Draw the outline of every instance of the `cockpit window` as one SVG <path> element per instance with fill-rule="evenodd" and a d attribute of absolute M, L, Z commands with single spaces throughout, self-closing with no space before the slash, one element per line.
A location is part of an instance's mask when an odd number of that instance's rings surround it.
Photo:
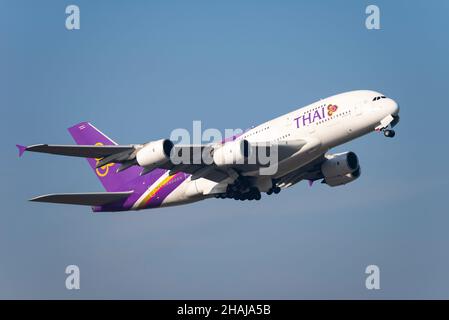
<path fill-rule="evenodd" d="M 384 96 L 376 96 L 378 97 L 374 97 L 372 101 L 378 101 L 376 100 L 387 98 Z"/>

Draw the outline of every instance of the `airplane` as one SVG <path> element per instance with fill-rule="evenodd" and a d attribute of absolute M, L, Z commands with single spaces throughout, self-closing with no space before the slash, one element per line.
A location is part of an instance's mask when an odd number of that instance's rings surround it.
<path fill-rule="evenodd" d="M 330 149 L 374 131 L 379 132 L 390 138 L 396 136 L 393 128 L 399 121 L 399 106 L 394 100 L 378 92 L 370 90 L 356 90 L 335 95 L 315 102 L 223 140 L 203 145 L 175 145 L 170 139 L 162 139 L 142 144 L 119 145 L 88 122 L 79 123 L 68 129 L 77 145 L 56 145 L 42 144 L 27 146 L 17 145 L 20 157 L 26 151 L 88 158 L 86 159 L 107 192 L 47 194 L 30 199 L 30 201 L 92 206 L 92 212 L 112 212 L 164 207 L 190 203 L 210 198 L 245 200 L 260 200 L 262 192 L 268 195 L 275 194 L 304 180 L 311 185 L 316 179 L 331 187 L 345 185 L 359 178 L 361 171 L 357 155 L 351 151 L 333 154 L 327 153 Z M 257 149 L 259 145 L 276 146 L 276 170 L 262 174 L 262 170 L 268 166 L 257 159 Z M 194 158 L 198 153 L 209 156 L 208 160 Z M 184 157 L 184 161 L 174 161 L 174 154 Z M 246 161 L 255 153 L 256 161 Z"/>

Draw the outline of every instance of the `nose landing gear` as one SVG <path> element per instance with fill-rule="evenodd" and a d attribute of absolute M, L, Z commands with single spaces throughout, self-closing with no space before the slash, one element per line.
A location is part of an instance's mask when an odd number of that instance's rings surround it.
<path fill-rule="evenodd" d="M 390 129 L 386 129 L 388 130 L 383 130 L 384 136 L 389 138 L 393 138 L 395 135 L 395 131 Z"/>
<path fill-rule="evenodd" d="M 381 120 L 380 123 L 374 130 L 378 132 L 381 131 L 383 132 L 385 137 L 392 138 L 395 136 L 395 131 L 391 129 L 399 123 L 399 116 L 397 115 L 388 115 L 388 116 Z"/>

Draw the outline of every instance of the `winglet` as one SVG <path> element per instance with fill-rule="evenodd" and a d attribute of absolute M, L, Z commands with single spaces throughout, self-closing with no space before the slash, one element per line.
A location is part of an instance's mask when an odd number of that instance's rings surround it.
<path fill-rule="evenodd" d="M 313 180 L 308 180 L 309 187 L 311 187 L 313 184 Z"/>
<path fill-rule="evenodd" d="M 16 144 L 17 149 L 18 147 L 19 153 L 19 157 L 21 157 L 26 150 L 26 147 L 18 144 Z"/>

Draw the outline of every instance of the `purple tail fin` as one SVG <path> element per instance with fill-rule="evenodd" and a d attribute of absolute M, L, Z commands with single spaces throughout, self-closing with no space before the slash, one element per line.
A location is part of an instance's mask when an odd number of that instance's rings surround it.
<path fill-rule="evenodd" d="M 115 191 L 128 191 L 133 185 L 133 180 L 140 172 L 137 167 L 132 167 L 124 171 L 117 173 L 116 171 L 120 164 L 114 164 L 112 163 L 96 169 L 96 165 L 99 159 L 88 158 L 87 160 L 106 190 L 110 192 Z M 94 126 L 88 122 L 83 122 L 70 127 L 68 130 L 78 145 L 115 145 L 118 144 L 105 135 Z"/>

